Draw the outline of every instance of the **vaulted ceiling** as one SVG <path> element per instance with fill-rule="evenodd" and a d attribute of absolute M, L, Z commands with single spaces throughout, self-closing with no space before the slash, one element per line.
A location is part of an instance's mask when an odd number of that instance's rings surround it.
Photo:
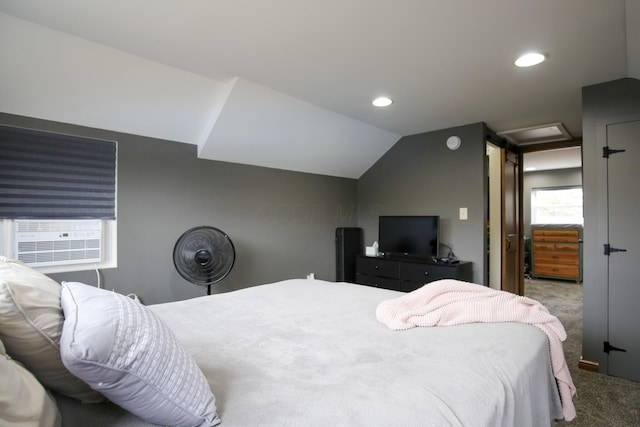
<path fill-rule="evenodd" d="M 574 138 L 581 135 L 581 87 L 625 77 L 640 77 L 640 2 L 633 0 L 399 0 L 280 0 L 276 2 L 237 0 L 0 0 L 0 111 L 197 145 L 202 158 L 351 178 L 358 178 L 402 136 L 483 121 L 496 132 L 561 121 Z M 533 68 L 516 68 L 512 60 L 530 49 L 546 53 L 549 60 Z M 387 95 L 395 102 L 387 108 L 373 107 L 370 102 L 377 95 Z"/>

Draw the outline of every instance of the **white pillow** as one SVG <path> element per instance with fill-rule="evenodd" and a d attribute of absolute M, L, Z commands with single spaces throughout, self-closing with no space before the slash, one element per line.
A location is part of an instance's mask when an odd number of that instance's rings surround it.
<path fill-rule="evenodd" d="M 65 318 L 61 340 L 61 353 L 63 362 L 67 368 L 113 402 L 151 423 L 176 426 L 214 426 L 221 422 L 216 413 L 215 398 L 203 374 L 166 325 L 152 312 L 143 305 L 121 294 L 75 282 L 62 282 L 61 303 Z"/>
<path fill-rule="evenodd" d="M 102 396 L 69 372 L 64 366 L 60 357 L 59 342 L 62 329 L 63 317 L 60 301 L 60 285 L 50 278 L 36 271 L 19 261 L 10 260 L 0 255 L 0 337 L 10 355 L 25 366 L 42 384 L 64 395 L 78 399 L 84 402 L 99 402 L 105 400 Z"/>
<path fill-rule="evenodd" d="M 7 354 L 4 346 L 0 340 L 0 426 L 36 426 L 41 427 L 60 426 L 61 420 L 55 401 L 31 373 Z"/>

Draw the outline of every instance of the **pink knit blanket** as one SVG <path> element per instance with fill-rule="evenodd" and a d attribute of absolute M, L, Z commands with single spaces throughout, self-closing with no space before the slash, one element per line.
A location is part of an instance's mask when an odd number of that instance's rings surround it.
<path fill-rule="evenodd" d="M 471 323 L 519 322 L 533 325 L 545 332 L 549 340 L 552 369 L 558 385 L 565 420 L 570 421 L 576 417 L 576 411 L 572 400 L 576 391 L 564 355 L 562 343 L 567 337 L 565 329 L 559 320 L 554 316 L 538 301 L 506 292 L 496 290 L 480 285 L 454 280 L 446 279 L 433 282 L 398 298 L 383 301 L 377 307 L 376 318 L 393 330 L 403 330 L 415 327 L 448 326 Z"/>

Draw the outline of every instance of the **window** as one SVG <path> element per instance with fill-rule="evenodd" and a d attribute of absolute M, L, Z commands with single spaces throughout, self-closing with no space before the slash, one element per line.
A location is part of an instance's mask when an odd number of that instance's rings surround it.
<path fill-rule="evenodd" d="M 47 273 L 116 267 L 116 204 L 117 142 L 0 125 L 0 150 L 3 154 L 0 160 L 0 255 L 20 260 L 33 267 Z"/>
<path fill-rule="evenodd" d="M 540 188 L 532 188 L 531 199 L 531 224 L 583 224 L 583 194 L 581 185 L 572 187 Z"/>

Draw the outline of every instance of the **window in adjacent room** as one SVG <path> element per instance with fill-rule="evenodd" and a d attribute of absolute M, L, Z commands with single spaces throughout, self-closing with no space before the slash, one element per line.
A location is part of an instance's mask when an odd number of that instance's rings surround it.
<path fill-rule="evenodd" d="M 117 173 L 117 143 L 113 141 L 0 125 L 0 221 L 0 255 L 19 260 L 45 273 L 52 273 L 116 267 L 117 253 L 116 237 L 117 233 L 116 207 Z"/>
<path fill-rule="evenodd" d="M 532 188 L 531 199 L 531 224 L 584 224 L 583 211 L 583 192 L 581 186 L 572 186 L 570 187 L 540 188 Z"/>

